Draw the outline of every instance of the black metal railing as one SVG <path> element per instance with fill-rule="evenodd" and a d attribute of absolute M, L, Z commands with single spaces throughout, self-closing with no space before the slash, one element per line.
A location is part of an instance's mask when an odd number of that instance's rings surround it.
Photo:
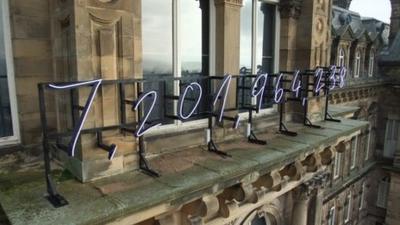
<path fill-rule="evenodd" d="M 262 88 L 255 81 L 259 74 L 250 75 L 216 76 L 206 76 L 196 75 L 179 78 L 149 79 L 106 80 L 99 82 L 87 83 L 79 88 L 71 88 L 76 84 L 85 82 L 42 83 L 38 85 L 40 110 L 43 133 L 43 143 L 48 199 L 56 208 L 68 204 L 68 203 L 56 190 L 51 178 L 50 155 L 50 144 L 54 142 L 58 149 L 66 151 L 71 155 L 71 141 L 66 145 L 63 140 L 76 136 L 78 143 L 80 134 L 93 134 L 97 136 L 97 145 L 109 153 L 110 160 L 115 153 L 117 148 L 114 144 L 108 145 L 103 143 L 102 133 L 111 130 L 117 130 L 122 133 L 131 133 L 136 136 L 138 145 L 139 167 L 144 173 L 153 176 L 160 176 L 157 172 L 151 169 L 149 164 L 145 157 L 144 136 L 137 134 L 141 128 L 147 128 L 160 123 L 167 124 L 177 120 L 184 121 L 202 119 L 208 119 L 208 128 L 209 133 L 207 143 L 208 151 L 224 157 L 231 157 L 226 152 L 220 151 L 213 139 L 213 131 L 216 125 L 223 125 L 230 122 L 236 128 L 240 120 L 239 112 L 249 112 L 248 124 L 250 128 L 246 134 L 250 143 L 265 145 L 266 141 L 258 139 L 252 129 L 253 115 L 258 112 L 260 108 L 269 108 L 277 103 L 279 111 L 279 130 L 283 135 L 296 136 L 296 132 L 289 131 L 283 118 L 286 103 L 291 101 L 303 104 L 304 110 L 304 125 L 315 128 L 322 128 L 311 123 L 307 116 L 308 98 L 312 96 L 329 95 L 331 85 L 338 86 L 338 83 L 332 83 L 332 74 L 336 80 L 340 74 L 337 70 L 330 74 L 330 68 L 316 68 L 322 70 L 320 81 L 315 75 L 317 69 L 298 72 L 284 72 L 268 75 L 268 80 L 261 95 L 255 96 L 250 95 L 252 91 Z M 90 100 L 94 98 L 97 90 L 109 86 L 117 86 L 117 93 L 116 100 L 119 104 L 118 116 L 119 120 L 116 124 L 108 126 L 88 128 L 81 128 L 90 105 Z M 46 105 L 47 98 L 45 92 L 54 91 L 55 87 L 69 87 L 65 91 L 71 98 L 70 104 L 73 129 L 62 131 L 55 131 L 48 126 L 48 119 Z M 178 113 L 177 105 L 182 104 L 182 92 L 187 86 L 196 81 L 202 89 L 201 101 L 191 117 L 183 119 Z M 155 89 L 158 93 L 158 102 L 156 116 L 151 117 L 147 114 L 152 107 L 155 96 L 141 99 L 146 93 Z M 86 87 L 92 88 L 85 106 L 80 106 L 77 101 L 78 89 Z M 190 103 L 182 109 L 186 114 L 195 106 L 199 96 L 194 91 L 190 95 L 186 95 L 184 101 Z M 217 95 L 218 90 L 230 93 L 229 107 L 224 108 L 224 94 Z M 127 107 L 132 107 L 136 120 L 128 122 L 127 115 Z M 324 119 L 339 122 L 328 115 L 328 101 L 327 99 Z M 301 84 L 297 92 L 293 91 L 293 84 L 298 79 Z M 223 85 L 229 78 L 236 85 L 229 88 Z M 126 92 L 130 88 L 131 94 L 134 99 L 129 99 Z M 316 91 L 315 85 L 324 84 L 323 88 Z M 277 101 L 277 93 L 281 94 Z M 262 105 L 253 104 L 253 101 L 261 104 Z M 235 93 L 233 100 L 232 89 Z M 179 88 L 176 92 L 175 87 Z"/>

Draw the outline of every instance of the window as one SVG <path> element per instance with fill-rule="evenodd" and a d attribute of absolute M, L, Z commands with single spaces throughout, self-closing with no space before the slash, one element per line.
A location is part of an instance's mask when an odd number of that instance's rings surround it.
<path fill-rule="evenodd" d="M 359 50 L 357 50 L 356 53 L 354 64 L 354 78 L 358 78 L 360 75 L 361 58 L 361 54 Z"/>
<path fill-rule="evenodd" d="M 334 179 L 338 178 L 340 174 L 341 168 L 341 160 L 342 154 L 338 152 L 336 152 L 335 158 L 335 162 L 333 166 L 334 166 Z"/>
<path fill-rule="evenodd" d="M 374 72 L 374 71 L 375 55 L 373 51 L 374 50 L 371 50 L 369 60 L 368 75 L 370 77 L 372 77 Z"/>
<path fill-rule="evenodd" d="M 9 21 L 8 2 L 7 0 L 5 1 L 0 1 L 0 145 L 5 145 L 14 144 L 18 143 L 19 139 L 19 133 L 17 113 L 17 109 L 13 65 L 13 59 L 11 45 L 10 25 Z"/>
<path fill-rule="evenodd" d="M 370 150 L 371 146 L 371 140 L 372 130 L 370 127 L 367 140 L 366 144 L 365 157 L 365 161 L 369 159 Z"/>
<path fill-rule="evenodd" d="M 357 156 L 358 138 L 357 136 L 355 137 L 351 140 L 351 169 L 354 169 L 356 165 L 357 161 Z"/>
<path fill-rule="evenodd" d="M 276 42 L 279 40 L 278 35 L 279 29 L 276 29 L 278 21 L 276 1 L 244 0 L 241 10 L 240 39 L 240 69 L 239 74 L 243 76 L 260 73 L 266 73 L 270 74 L 276 72 L 278 59 L 277 55 L 279 50 L 276 46 L 278 46 Z M 241 86 L 250 86 L 252 82 L 252 78 L 248 79 L 244 77 L 238 81 L 241 82 Z M 244 98 L 239 98 L 239 104 L 242 105 L 251 104 L 251 97 L 246 97 Z M 250 90 L 239 90 L 239 96 L 249 96 Z M 264 102 L 263 108 L 269 108 L 272 106 L 271 102 Z"/>
<path fill-rule="evenodd" d="M 201 83 L 200 77 L 210 75 L 210 45 L 209 41 L 210 39 L 211 13 L 210 9 L 214 6 L 214 2 L 209 0 L 192 1 L 182 0 L 147 0 L 142 2 L 142 29 L 143 51 L 143 78 L 151 81 L 144 84 L 145 91 L 152 90 L 158 91 L 160 95 L 180 95 L 182 83 L 172 80 L 164 81 L 165 79 L 177 77 L 192 78 L 191 80 Z M 174 114 L 176 103 L 173 99 L 163 98 L 158 98 L 150 119 L 152 121 L 161 119 L 165 120 L 166 115 L 170 115 Z M 198 108 L 199 111 L 204 109 L 205 97 Z M 190 102 L 185 107 L 191 108 Z M 168 122 L 174 123 L 172 119 Z M 180 124 L 177 120 L 175 123 Z"/>
<path fill-rule="evenodd" d="M 352 208 L 352 197 L 351 192 L 347 195 L 344 205 L 344 219 L 345 223 L 348 223 L 350 221 Z"/>
<path fill-rule="evenodd" d="M 345 53 L 343 49 L 344 48 L 339 48 L 339 52 L 337 65 L 341 67 L 345 66 Z"/>
<path fill-rule="evenodd" d="M 362 210 L 364 207 L 365 196 L 366 186 L 364 182 L 362 185 L 361 192 L 359 200 L 359 210 Z"/>
<path fill-rule="evenodd" d="M 242 9 L 241 10 L 240 55 L 240 73 L 244 75 L 248 74 L 265 73 L 271 73 L 275 72 L 275 54 L 277 51 L 275 42 L 276 38 L 276 6 L 268 1 L 252 0 L 244 0 Z"/>
<path fill-rule="evenodd" d="M 386 208 L 388 194 L 390 186 L 390 179 L 389 177 L 385 177 L 380 181 L 378 189 L 377 204 L 376 202 L 377 207 L 384 208 Z"/>
<path fill-rule="evenodd" d="M 335 225 L 336 221 L 335 222 L 336 213 L 335 206 L 334 206 L 329 210 L 328 219 L 328 225 Z"/>
<path fill-rule="evenodd" d="M 384 149 L 384 157 L 391 158 L 393 158 L 395 153 L 399 137 L 400 121 L 400 120 L 396 120 L 390 119 L 387 121 L 386 128 L 385 140 Z"/>

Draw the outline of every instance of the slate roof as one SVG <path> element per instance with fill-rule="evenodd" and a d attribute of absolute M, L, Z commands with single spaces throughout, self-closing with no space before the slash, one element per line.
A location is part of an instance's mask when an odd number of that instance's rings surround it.
<path fill-rule="evenodd" d="M 361 17 L 359 13 L 348 10 L 337 6 L 333 6 L 332 14 L 332 23 L 331 25 L 333 38 L 342 37 L 348 32 L 353 40 L 360 39 L 364 35 L 366 35 L 367 39 L 372 42 L 378 39 L 384 46 L 388 46 L 388 42 L 389 30 L 390 26 L 382 21 L 377 20 L 373 18 L 369 18 Z"/>

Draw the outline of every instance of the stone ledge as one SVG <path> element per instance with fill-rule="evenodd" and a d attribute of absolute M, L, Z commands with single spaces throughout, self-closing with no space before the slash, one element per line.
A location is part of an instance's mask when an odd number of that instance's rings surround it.
<path fill-rule="evenodd" d="M 138 172 L 131 172 L 103 179 L 90 183 L 83 184 L 71 179 L 63 181 L 59 179 L 57 183 L 59 191 L 69 202 L 68 206 L 56 209 L 51 206 L 44 197 L 45 187 L 43 171 L 32 171 L 0 175 L 0 203 L 11 224 L 21 225 L 72 224 L 103 224 L 142 211 L 157 207 L 167 210 L 208 193 L 213 193 L 238 183 L 247 175 L 253 173 L 265 174 L 275 168 L 281 168 L 286 165 L 322 146 L 328 146 L 336 143 L 338 139 L 367 127 L 368 122 L 342 119 L 342 123 L 326 122 L 318 122 L 325 128 L 320 130 L 304 127 L 300 127 L 298 137 L 289 137 L 278 135 L 269 140 L 267 146 L 258 146 L 250 145 L 243 141 L 233 143 L 221 144 L 221 149 L 230 153 L 233 158 L 223 159 L 200 148 L 188 149 L 178 155 L 165 156 L 151 162 L 152 166 L 163 175 L 159 178 L 152 178 Z"/>

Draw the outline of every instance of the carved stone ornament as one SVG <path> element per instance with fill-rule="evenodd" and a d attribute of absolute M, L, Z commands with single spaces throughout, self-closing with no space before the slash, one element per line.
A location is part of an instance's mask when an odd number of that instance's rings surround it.
<path fill-rule="evenodd" d="M 281 0 L 279 4 L 279 8 L 281 15 L 282 18 L 292 18 L 297 19 L 300 17 L 303 0 Z"/>

